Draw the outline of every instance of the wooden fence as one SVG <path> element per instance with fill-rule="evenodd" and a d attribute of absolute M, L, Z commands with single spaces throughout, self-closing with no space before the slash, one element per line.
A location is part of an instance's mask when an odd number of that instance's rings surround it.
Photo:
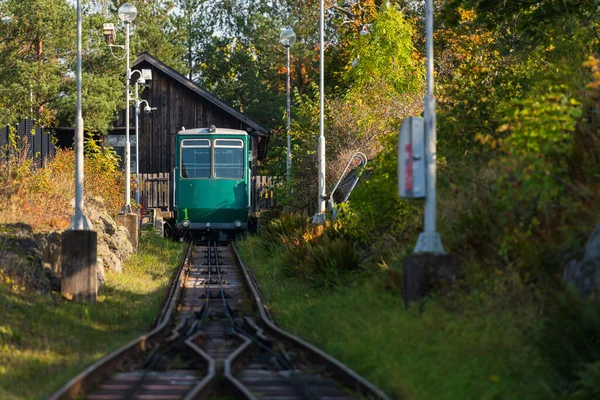
<path fill-rule="evenodd" d="M 263 176 L 253 176 L 251 179 L 251 210 L 254 212 L 264 210 L 268 210 L 277 207 L 277 200 L 274 194 L 275 179 L 273 177 Z"/>
<path fill-rule="evenodd" d="M 170 173 L 159 173 L 157 174 L 140 174 L 139 180 L 140 190 L 140 201 L 143 209 L 158 208 L 166 211 L 170 210 L 171 200 L 171 188 Z"/>
<path fill-rule="evenodd" d="M 11 154 L 16 154 L 23 149 L 27 148 L 27 158 L 33 160 L 34 166 L 39 167 L 44 167 L 51 157 L 55 156 L 55 147 L 51 140 L 50 136 L 43 127 L 35 126 L 35 120 L 25 120 L 14 126 L 15 140 L 17 148 L 11 145 L 10 135 L 12 126 L 8 125 L 0 129 L 0 162 L 7 161 Z"/>
<path fill-rule="evenodd" d="M 140 200 L 141 204 L 144 209 L 157 208 L 168 211 L 171 209 L 172 201 L 172 189 L 173 185 L 169 173 L 160 173 L 156 174 L 140 174 Z M 275 181 L 273 177 L 261 176 L 253 176 L 251 179 L 251 210 L 253 212 L 275 208 L 278 204 L 274 194 L 274 187 Z"/>

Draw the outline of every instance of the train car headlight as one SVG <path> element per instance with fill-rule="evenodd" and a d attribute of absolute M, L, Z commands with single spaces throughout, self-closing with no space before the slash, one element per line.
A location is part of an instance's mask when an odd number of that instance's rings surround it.
<path fill-rule="evenodd" d="M 190 226 L 190 222 L 189 220 L 185 220 L 182 222 L 182 226 L 185 228 L 189 228 Z"/>
<path fill-rule="evenodd" d="M 238 220 L 237 219 L 234 223 L 234 224 L 236 228 L 240 228 L 242 226 L 242 222 Z"/>

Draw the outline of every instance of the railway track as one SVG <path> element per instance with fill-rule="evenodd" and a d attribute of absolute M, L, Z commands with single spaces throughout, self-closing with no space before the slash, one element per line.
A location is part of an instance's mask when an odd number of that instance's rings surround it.
<path fill-rule="evenodd" d="M 190 246 L 185 260 L 179 270 L 155 329 L 94 364 L 74 378 L 49 399 L 123 400 L 128 399 L 158 400 L 224 398 L 285 400 L 304 399 L 324 399 L 337 400 L 357 398 L 387 399 L 386 395 L 344 365 L 313 346 L 277 327 L 264 307 L 256 284 L 238 254 L 235 245 L 220 246 L 215 241 L 203 246 Z"/>

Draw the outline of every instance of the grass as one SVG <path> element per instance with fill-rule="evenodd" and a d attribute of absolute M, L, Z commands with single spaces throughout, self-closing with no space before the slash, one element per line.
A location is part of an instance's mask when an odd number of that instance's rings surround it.
<path fill-rule="evenodd" d="M 5 282 L 0 284 L 0 399 L 39 399 L 46 398 L 87 366 L 135 338 L 150 329 L 166 295 L 166 289 L 176 267 L 183 254 L 182 244 L 167 241 L 150 234 L 141 239 L 139 251 L 127 263 L 122 274 L 107 273 L 106 285 L 100 290 L 97 305 L 76 304 L 63 299 L 58 294 L 44 295 L 13 288 Z"/>
<path fill-rule="evenodd" d="M 553 396 L 547 381 L 549 375 L 528 335 L 531 328 L 539 322 L 532 308 L 525 306 L 513 309 L 503 307 L 495 312 L 475 310 L 471 304 L 464 308 L 470 311 L 455 311 L 434 300 L 425 301 L 407 311 L 399 295 L 382 289 L 377 277 L 352 284 L 334 291 L 323 289 L 311 289 L 297 279 L 286 278 L 278 267 L 277 256 L 267 256 L 260 247 L 258 237 L 251 237 L 239 245 L 242 255 L 254 272 L 277 322 L 287 330 L 304 338 L 340 360 L 395 398 L 416 399 L 547 399 Z"/>

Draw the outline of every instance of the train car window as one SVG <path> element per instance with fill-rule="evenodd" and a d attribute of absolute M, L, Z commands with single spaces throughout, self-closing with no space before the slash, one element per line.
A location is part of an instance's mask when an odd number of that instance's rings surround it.
<path fill-rule="evenodd" d="M 180 173 L 182 178 L 187 179 L 210 178 L 211 172 L 210 140 L 206 139 L 187 139 L 182 141 L 181 148 L 181 158 Z"/>
<path fill-rule="evenodd" d="M 242 179 L 244 176 L 244 148 L 243 141 L 239 139 L 216 139 L 214 143 L 213 156 L 214 154 L 214 177 L 222 179 Z"/>

